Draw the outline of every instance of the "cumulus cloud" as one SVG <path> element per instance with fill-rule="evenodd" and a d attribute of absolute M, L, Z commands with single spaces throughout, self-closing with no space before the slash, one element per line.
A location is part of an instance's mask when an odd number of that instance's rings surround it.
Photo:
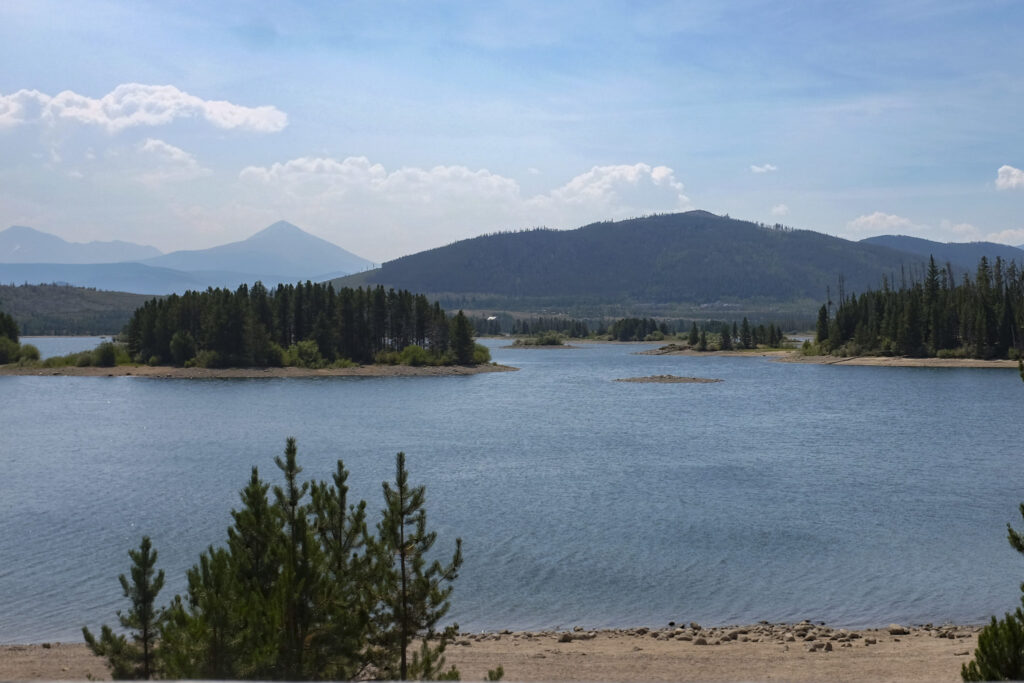
<path fill-rule="evenodd" d="M 780 203 L 772 207 L 771 212 L 773 216 L 781 217 L 789 214 L 790 210 L 788 206 L 784 203 Z"/>
<path fill-rule="evenodd" d="M 201 166 L 193 155 L 177 147 L 158 139 L 148 138 L 138 146 L 138 151 L 155 162 L 153 167 L 139 174 L 138 179 L 146 185 L 157 185 L 169 182 L 181 182 L 212 174 L 210 170 Z"/>
<path fill-rule="evenodd" d="M 54 123 L 58 121 L 69 121 L 98 126 L 113 134 L 132 127 L 165 125 L 182 118 L 201 119 L 219 128 L 248 130 L 258 132 L 278 132 L 287 126 L 287 115 L 273 106 L 248 107 L 221 100 L 206 100 L 169 85 L 150 85 L 130 83 L 118 85 L 114 90 L 99 98 L 93 98 L 67 90 L 51 96 L 36 90 L 21 90 L 9 95 L 0 95 L 0 129 L 32 122 Z"/>
<path fill-rule="evenodd" d="M 762 165 L 752 165 L 749 167 L 752 172 L 756 174 L 763 174 L 776 171 L 778 170 L 778 167 L 770 163 L 766 163 Z"/>
<path fill-rule="evenodd" d="M 572 227 L 603 219 L 690 208 L 683 186 L 670 167 L 643 164 L 596 166 L 548 192 L 526 197 L 517 181 L 483 169 L 474 170 L 464 166 L 406 167 L 390 170 L 361 156 L 344 158 L 304 157 L 266 166 L 249 166 L 239 173 L 243 185 L 258 190 L 261 202 L 275 202 L 282 213 L 320 212 L 309 220 L 341 227 L 358 216 L 362 230 L 376 229 L 376 250 L 391 232 L 407 244 L 414 234 L 409 252 L 489 231 L 533 226 Z"/>
<path fill-rule="evenodd" d="M 989 241 L 1017 246 L 1024 244 L 1024 229 L 1009 229 L 998 232 L 991 233 L 986 236 L 985 241 Z"/>
<path fill-rule="evenodd" d="M 996 187 L 1001 190 L 1018 189 L 1024 189 L 1024 171 L 1008 165 L 1004 165 L 998 169 L 996 183 Z"/>
<path fill-rule="evenodd" d="M 872 235 L 885 233 L 906 232 L 918 227 L 908 218 L 877 211 L 871 214 L 861 216 L 849 222 L 846 226 L 855 233 Z"/>

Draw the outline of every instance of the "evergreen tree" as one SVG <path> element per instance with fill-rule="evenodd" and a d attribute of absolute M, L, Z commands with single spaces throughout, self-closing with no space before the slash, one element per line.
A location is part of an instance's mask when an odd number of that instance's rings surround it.
<path fill-rule="evenodd" d="M 702 352 L 707 351 L 708 347 L 707 335 L 706 330 L 701 330 L 697 346 L 697 350 Z"/>
<path fill-rule="evenodd" d="M 457 539 L 455 551 L 450 563 L 445 566 L 436 560 L 428 565 L 426 558 L 436 539 L 436 532 L 428 532 L 426 527 L 425 488 L 409 486 L 404 452 L 396 455 L 396 472 L 394 488 L 385 481 L 383 487 L 385 506 L 378 528 L 376 554 L 380 601 L 375 618 L 378 663 L 386 677 L 401 679 L 432 679 L 440 676 L 458 678 L 454 667 L 445 673 L 443 651 L 457 627 L 453 626 L 437 632 L 437 626 L 450 607 L 449 597 L 462 560 L 461 539 Z M 407 660 L 407 649 L 417 637 L 421 639 L 420 651 L 414 654 L 411 664 Z M 437 645 L 430 644 L 436 638 Z"/>
<path fill-rule="evenodd" d="M 699 333 L 698 328 L 696 322 L 693 322 L 689 333 L 688 340 L 689 345 L 692 347 L 696 346 L 699 340 Z"/>
<path fill-rule="evenodd" d="M 473 363 L 473 356 L 475 348 L 475 343 L 473 339 L 473 329 L 471 324 L 461 309 L 456 316 L 452 319 L 451 330 L 451 347 L 454 354 L 456 362 L 461 365 L 468 365 Z"/>
<path fill-rule="evenodd" d="M 739 335 L 740 343 L 742 348 L 747 349 L 754 348 L 753 334 L 747 318 L 745 316 L 742 320 L 742 324 L 740 328 Z"/>
<path fill-rule="evenodd" d="M 95 655 L 105 657 L 110 665 L 113 679 L 151 679 L 157 674 L 155 647 L 163 611 L 155 606 L 155 598 L 164 585 L 164 570 L 154 575 L 157 553 L 152 547 L 149 537 L 144 535 L 138 550 L 128 551 L 132 562 L 130 583 L 124 574 L 118 576 L 124 596 L 131 601 L 131 609 L 125 614 L 117 612 L 122 628 L 129 630 L 131 642 L 122 634 L 115 635 L 108 625 L 103 626 L 98 641 L 86 626 L 82 629 L 84 638 L 89 648 Z"/>
<path fill-rule="evenodd" d="M 818 317 L 816 327 L 816 343 L 820 344 L 829 340 L 829 315 L 826 305 L 822 305 L 818 313 Z"/>
<path fill-rule="evenodd" d="M 730 327 L 728 324 L 724 324 L 721 330 L 720 337 L 720 342 L 719 349 L 723 351 L 732 350 L 733 346 L 732 341 L 732 332 Z"/>

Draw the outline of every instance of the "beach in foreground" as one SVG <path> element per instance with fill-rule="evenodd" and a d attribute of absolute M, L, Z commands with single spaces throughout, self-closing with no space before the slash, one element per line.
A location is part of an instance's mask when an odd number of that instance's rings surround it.
<path fill-rule="evenodd" d="M 698 630 L 670 627 L 659 630 L 638 629 L 556 632 L 503 632 L 460 636 L 447 650 L 447 662 L 459 668 L 463 680 L 484 680 L 488 670 L 502 665 L 507 681 L 577 680 L 582 681 L 747 681 L 772 680 L 803 681 L 960 681 L 960 666 L 972 658 L 979 627 L 956 626 L 878 629 L 851 631 L 806 623 L 787 625 L 764 624 Z M 92 655 L 83 643 L 62 643 L 49 645 L 0 645 L 0 680 L 26 680 L 109 679 L 103 660 Z"/>
<path fill-rule="evenodd" d="M 21 367 L 12 364 L 0 366 L 0 375 L 40 376 L 141 377 L 195 379 L 321 377 L 396 377 L 419 376 L 457 376 L 496 372 L 515 371 L 519 368 L 496 364 L 484 364 L 472 366 L 424 366 L 378 365 L 356 366 L 348 368 L 334 368 L 314 369 L 294 367 L 240 368 L 191 368 L 137 365 L 108 367 L 63 367 L 55 368 L 33 367 Z"/>

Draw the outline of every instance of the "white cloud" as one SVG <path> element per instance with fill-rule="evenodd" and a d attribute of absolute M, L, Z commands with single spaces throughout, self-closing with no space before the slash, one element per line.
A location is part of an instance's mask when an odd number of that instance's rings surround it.
<path fill-rule="evenodd" d="M 211 171 L 201 166 L 193 155 L 177 147 L 158 139 L 148 138 L 137 147 L 139 151 L 155 161 L 155 166 L 149 170 L 142 172 L 138 177 L 139 181 L 152 186 L 170 182 L 176 182 L 185 181 L 204 176 L 210 175 Z"/>
<path fill-rule="evenodd" d="M 877 211 L 868 215 L 863 215 L 849 222 L 846 226 L 856 234 L 873 235 L 894 233 L 905 234 L 919 227 L 909 219 L 895 215 Z"/>
<path fill-rule="evenodd" d="M 772 207 L 771 212 L 773 216 L 777 216 L 779 217 L 788 215 L 790 211 L 789 207 L 785 203 L 781 203 Z"/>
<path fill-rule="evenodd" d="M 1003 231 L 987 234 L 984 241 L 988 241 L 1018 246 L 1024 244 L 1024 229 L 1008 229 Z"/>
<path fill-rule="evenodd" d="M 940 223 L 940 229 L 944 232 L 952 235 L 956 241 L 974 241 L 980 239 L 980 230 L 975 226 L 967 222 L 955 223 L 947 219 L 943 219 Z"/>
<path fill-rule="evenodd" d="M 337 241 L 369 258 L 398 256 L 379 252 L 389 239 L 402 244 L 404 254 L 490 231 L 535 226 L 574 227 L 598 220 L 691 208 L 683 187 L 671 168 L 644 164 L 596 166 L 545 193 L 525 197 L 517 181 L 483 169 L 475 170 L 463 166 L 405 167 L 390 171 L 364 157 L 349 157 L 342 160 L 320 157 L 304 157 L 266 166 L 250 166 L 240 172 L 240 181 L 255 191 L 251 201 L 273 207 L 280 214 L 338 231 L 359 228 L 357 239 L 338 235 Z"/>
<path fill-rule="evenodd" d="M 761 165 L 752 165 L 749 167 L 752 172 L 756 174 L 763 174 L 776 171 L 778 170 L 778 167 L 769 163 Z"/>
<path fill-rule="evenodd" d="M 206 100 L 169 85 L 150 85 L 130 83 L 118 85 L 114 90 L 98 99 L 79 94 L 69 90 L 51 96 L 35 90 L 21 90 L 9 95 L 0 95 L 0 128 L 40 121 L 52 124 L 58 121 L 70 121 L 102 127 L 110 134 L 132 127 L 165 125 L 182 118 L 200 118 L 221 129 L 240 129 L 258 132 L 278 132 L 287 126 L 287 115 L 272 106 L 247 107 L 220 100 Z"/>
<path fill-rule="evenodd" d="M 1004 165 L 998 169 L 996 187 L 1001 190 L 1016 189 L 1024 189 L 1024 171 L 1008 165 Z"/>

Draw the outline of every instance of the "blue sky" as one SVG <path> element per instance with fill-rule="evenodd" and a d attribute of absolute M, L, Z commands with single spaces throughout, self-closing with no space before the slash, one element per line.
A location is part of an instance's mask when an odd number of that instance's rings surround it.
<path fill-rule="evenodd" d="M 243 238 L 281 218 L 377 262 L 482 233 L 536 226 L 571 228 L 594 221 L 693 208 L 855 238 L 884 233 L 910 234 L 943 241 L 983 240 L 1024 244 L 1024 3 L 911 0 L 854 3 L 741 0 L 718 2 L 193 2 L 5 0 L 0 9 L 0 226 L 23 224 L 76 241 L 124 239 L 168 250 L 206 247 Z"/>

